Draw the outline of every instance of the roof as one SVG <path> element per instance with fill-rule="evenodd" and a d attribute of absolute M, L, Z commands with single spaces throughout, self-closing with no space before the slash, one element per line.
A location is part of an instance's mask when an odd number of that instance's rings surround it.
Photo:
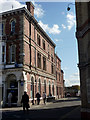
<path fill-rule="evenodd" d="M 55 52 L 55 55 L 60 62 L 61 62 L 61 60 Z"/>
<path fill-rule="evenodd" d="M 43 29 L 38 23 L 34 16 L 32 16 L 30 12 L 24 7 L 21 8 L 12 10 L 0 13 L 2 15 L 11 14 L 17 12 L 25 12 L 28 16 L 29 18 L 30 16 L 31 20 L 33 20 L 36 25 L 38 28 L 49 41 L 55 48 L 56 45 L 46 33 Z"/>

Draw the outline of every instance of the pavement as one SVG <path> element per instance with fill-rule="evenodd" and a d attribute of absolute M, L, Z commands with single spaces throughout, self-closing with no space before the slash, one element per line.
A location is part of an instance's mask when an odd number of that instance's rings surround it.
<path fill-rule="evenodd" d="M 67 113 L 58 120 L 81 120 L 80 109 L 82 107 L 78 106 L 76 107 L 71 111 Z M 53 102 L 47 102 L 46 105 L 45 105 L 41 103 L 40 105 L 36 105 L 35 103 L 35 105 L 31 105 L 30 109 L 33 110 L 35 110 L 44 109 L 42 108 L 47 109 L 49 108 L 47 106 L 53 103 L 63 102 L 66 101 L 64 102 L 68 101 L 72 101 L 76 100 L 76 101 L 81 99 L 73 98 L 60 98 L 62 99 L 51 101 Z M 13 107 L 9 108 L 1 108 L 0 111 L 4 112 L 13 111 L 21 111 L 22 109 L 22 107 Z"/>

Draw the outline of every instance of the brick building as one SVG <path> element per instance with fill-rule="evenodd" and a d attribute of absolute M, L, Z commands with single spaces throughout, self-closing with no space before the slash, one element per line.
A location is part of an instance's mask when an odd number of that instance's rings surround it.
<path fill-rule="evenodd" d="M 2 56 L 1 56 L 3 68 L 2 72 L 3 76 L 2 80 L 3 100 L 3 104 L 4 106 L 7 102 L 7 97 L 9 92 L 12 92 L 13 97 L 12 98 L 12 104 L 15 104 L 20 105 L 22 95 L 24 91 L 28 91 L 27 92 L 31 101 L 37 99 L 35 98 L 36 92 L 40 91 L 41 97 L 44 90 L 45 91 L 47 96 L 51 94 L 55 97 L 57 97 L 56 90 L 58 82 L 56 80 L 56 68 L 55 49 L 55 44 L 46 33 L 40 26 L 37 21 L 34 17 L 34 7 L 32 3 L 30 2 L 26 2 L 27 8 L 27 10 L 25 7 L 5 12 L 2 13 L 2 45 L 1 43 L 2 52 L 1 50 Z M 63 85 L 63 74 L 61 71 L 61 62 L 60 60 L 58 68 L 60 72 L 60 78 L 61 84 L 60 82 L 61 88 Z M 63 98 L 63 90 L 62 88 L 62 93 L 60 93 Z"/>
<path fill-rule="evenodd" d="M 81 91 L 81 116 L 82 120 L 90 120 L 90 4 L 89 0 L 88 2 L 83 2 L 80 0 L 80 2 L 76 2 L 76 16 L 77 28 L 76 35 L 78 43 L 79 62 L 78 66 L 80 71 L 80 83 L 81 87 L 80 85 Z"/>
<path fill-rule="evenodd" d="M 59 57 L 55 54 L 55 57 L 56 61 L 55 59 L 56 63 L 56 94 L 57 98 L 63 98 L 64 96 L 64 89 L 63 76 L 63 70 L 61 70 L 61 61 Z"/>

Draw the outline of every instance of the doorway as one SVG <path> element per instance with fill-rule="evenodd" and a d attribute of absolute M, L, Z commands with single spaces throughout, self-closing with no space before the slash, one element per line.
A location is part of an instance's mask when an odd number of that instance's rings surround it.
<path fill-rule="evenodd" d="M 16 76 L 14 75 L 9 75 L 7 81 L 7 103 L 8 101 L 8 94 L 11 93 L 12 93 L 11 103 L 14 104 L 12 103 L 17 103 L 18 99 L 18 83 L 16 79 Z"/>

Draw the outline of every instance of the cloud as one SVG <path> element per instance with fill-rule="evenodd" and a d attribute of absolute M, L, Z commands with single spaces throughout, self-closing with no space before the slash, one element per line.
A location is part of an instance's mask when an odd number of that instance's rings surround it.
<path fill-rule="evenodd" d="M 15 0 L 0 0 L 0 13 L 3 12 L 7 11 L 12 10 L 12 6 L 13 4 L 13 9 L 15 9 L 20 8 L 26 6 L 22 4 Z"/>
<path fill-rule="evenodd" d="M 67 17 L 67 21 L 68 25 L 67 28 L 68 26 L 68 30 L 72 30 L 70 29 L 76 24 L 75 15 L 71 12 L 72 13 L 68 13 L 66 17 Z"/>
<path fill-rule="evenodd" d="M 17 9 L 22 7 L 26 7 L 26 5 L 22 4 L 17 0 L 0 0 L 0 13 L 3 12 L 7 11 L 12 10 L 12 6 L 13 4 L 13 9 Z M 32 1 L 35 7 L 34 14 L 39 18 L 41 18 L 44 14 L 44 10 L 43 10 L 41 5 L 39 4 L 37 4 L 33 1 Z M 23 2 L 28 1 L 26 0 Z M 6 7 L 3 7 L 4 6 Z"/>
<path fill-rule="evenodd" d="M 41 5 L 39 4 L 37 4 L 34 2 L 35 9 L 34 14 L 38 17 L 36 18 L 40 18 L 44 15 L 45 11 L 43 10 Z"/>
<path fill-rule="evenodd" d="M 66 27 L 63 23 L 62 25 L 63 29 L 66 29 Z"/>
<path fill-rule="evenodd" d="M 50 34 L 60 34 L 61 30 L 59 30 L 59 26 L 56 24 L 52 25 L 54 26 L 50 28 L 48 25 L 49 24 L 43 24 L 42 21 L 39 21 L 39 25 L 47 32 Z"/>
<path fill-rule="evenodd" d="M 65 82 L 66 86 L 79 85 L 80 85 L 80 82 L 79 73 L 75 73 L 73 74 L 67 79 L 65 79 Z"/>

